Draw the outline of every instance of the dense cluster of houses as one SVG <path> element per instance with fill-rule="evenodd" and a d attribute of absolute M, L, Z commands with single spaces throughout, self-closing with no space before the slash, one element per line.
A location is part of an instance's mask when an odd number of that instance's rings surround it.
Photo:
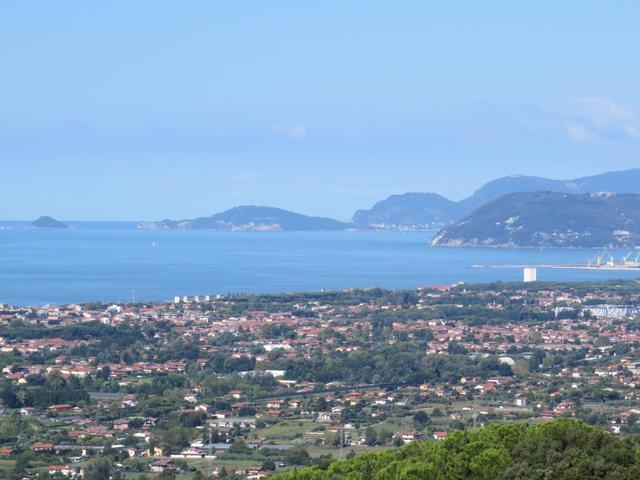
<path fill-rule="evenodd" d="M 3 381 L 19 386 L 28 385 L 31 377 L 56 374 L 63 379 L 88 379 L 102 374 L 120 390 L 91 392 L 89 401 L 55 404 L 39 409 L 25 405 L 16 410 L 21 417 L 34 417 L 58 432 L 52 442 L 45 436 L 33 439 L 30 449 L 35 453 L 54 456 L 59 462 L 50 464 L 48 472 L 79 478 L 83 471 L 67 459 L 90 457 L 107 447 L 126 453 L 125 457 L 144 459 L 150 472 L 177 471 L 183 461 L 222 458 L 239 438 L 251 448 L 291 448 L 316 444 L 328 448 L 365 448 L 372 443 L 364 427 L 391 428 L 390 440 L 398 444 L 427 438 L 442 440 L 452 428 L 491 421 L 542 420 L 565 416 L 580 416 L 589 403 L 615 433 L 622 433 L 640 417 L 640 329 L 636 325 L 640 295 L 597 290 L 578 293 L 568 286 L 555 289 L 468 289 L 458 285 L 418 289 L 413 302 L 403 303 L 373 297 L 357 302 L 330 302 L 312 298 L 293 301 L 286 308 L 246 309 L 238 314 L 234 297 L 199 298 L 181 297 L 172 302 L 144 305 L 81 305 L 26 307 L 0 306 L 0 325 L 9 325 L 17 320 L 56 329 L 85 322 L 98 322 L 107 325 L 170 323 L 173 329 L 155 334 L 169 341 L 176 338 L 200 346 L 198 359 L 155 360 L 151 351 L 145 360 L 104 362 L 72 353 L 101 340 L 97 339 L 67 340 L 50 335 L 42 338 L 0 338 L 0 351 L 14 355 L 16 361 L 2 366 Z M 509 373 L 487 377 L 463 376 L 453 382 L 432 382 L 403 386 L 351 385 L 338 381 L 322 384 L 294 377 L 272 364 L 274 356 L 304 355 L 313 350 L 325 353 L 357 351 L 362 345 L 349 342 L 349 338 L 373 336 L 371 313 L 383 312 L 391 319 L 387 342 L 392 344 L 400 339 L 425 342 L 424 355 L 464 355 L 479 359 L 491 357 L 508 366 Z M 178 398 L 180 413 L 201 415 L 205 420 L 184 448 L 168 450 L 154 440 L 154 430 L 160 418 L 140 410 L 141 398 L 132 387 L 159 374 L 184 375 L 207 368 L 208 358 L 221 350 L 214 340 L 230 334 L 238 338 L 227 350 L 231 359 L 250 359 L 256 371 L 273 376 L 278 388 L 264 398 L 252 398 L 242 389 L 224 393 L 225 407 L 217 407 L 203 385 L 191 381 Z M 268 437 L 269 426 L 288 421 L 300 421 L 306 428 L 294 440 L 280 441 Z M 456 317 L 455 311 L 468 309 L 470 304 L 482 309 L 487 321 L 471 321 L 465 316 Z M 251 479 L 269 474 L 259 467 L 238 467 L 234 472 Z M 417 411 L 426 412 L 430 422 L 396 422 L 399 415 L 409 419 Z M 11 444 L 0 447 L 0 457 L 12 457 L 22 445 Z M 581 352 L 574 362 L 560 362 L 574 352 Z M 509 318 L 515 306 L 528 314 Z M 409 321 L 400 313 L 408 309 L 415 313 Z M 12 414 L 6 405 L 0 405 L 0 415 Z M 54 427 L 64 417 L 65 432 Z M 274 337 L 272 327 L 287 332 Z M 215 431 L 215 441 L 203 438 Z M 95 415 L 98 410 L 111 415 Z"/>

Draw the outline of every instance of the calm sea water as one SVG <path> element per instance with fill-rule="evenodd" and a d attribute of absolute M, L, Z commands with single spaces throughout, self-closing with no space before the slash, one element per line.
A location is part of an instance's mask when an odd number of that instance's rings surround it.
<path fill-rule="evenodd" d="M 165 300 L 177 295 L 211 294 L 241 292 L 249 293 L 303 291 L 357 287 L 413 288 L 424 285 L 445 284 L 461 281 L 474 282 L 521 280 L 522 272 L 517 269 L 471 269 L 472 264 L 543 264 L 584 262 L 598 253 L 592 250 L 486 249 L 460 249 L 432 248 L 427 245 L 431 234 L 427 232 L 336 232 L 330 233 L 272 232 L 162 231 L 139 231 L 130 223 L 71 223 L 75 228 L 68 230 L 28 230 L 19 222 L 0 222 L 0 226 L 11 226 L 11 230 L 0 230 L 0 303 L 23 305 L 82 302 L 100 300 L 105 302 L 139 300 Z M 640 272 L 560 270 L 544 269 L 538 272 L 539 280 L 581 280 L 615 278 L 638 278 Z M 611 252 L 620 255 L 627 252 Z"/>

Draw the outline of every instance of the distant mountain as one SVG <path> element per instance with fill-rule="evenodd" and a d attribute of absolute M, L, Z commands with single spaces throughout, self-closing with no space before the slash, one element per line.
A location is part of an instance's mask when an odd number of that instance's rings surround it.
<path fill-rule="evenodd" d="M 640 194 L 571 194 L 555 192 L 521 192 L 503 196 L 482 206 L 463 219 L 439 232 L 431 242 L 435 246 L 549 247 L 640 247 Z"/>
<path fill-rule="evenodd" d="M 69 226 L 49 216 L 42 216 L 38 218 L 38 219 L 31 223 L 30 227 L 40 229 L 65 229 L 69 228 Z"/>
<path fill-rule="evenodd" d="M 460 205 L 469 212 L 488 202 L 507 194 L 516 192 L 549 191 L 568 193 L 595 193 L 605 191 L 619 193 L 640 193 L 640 169 L 633 169 L 629 170 L 612 172 L 569 180 L 554 180 L 540 177 L 528 176 L 511 176 L 498 179 L 489 182 L 480 188 L 471 196 L 461 201 Z"/>
<path fill-rule="evenodd" d="M 371 209 L 357 210 L 352 219 L 354 227 L 367 229 L 410 230 L 434 228 L 441 228 L 460 219 L 467 214 L 479 207 L 506 194 L 521 192 L 547 191 L 573 194 L 607 192 L 640 194 L 640 168 L 624 171 L 612 172 L 569 180 L 559 180 L 530 176 L 510 176 L 491 181 L 481 187 L 471 196 L 459 202 L 455 202 L 435 193 L 408 193 L 392 196 L 375 204 Z"/>
<path fill-rule="evenodd" d="M 158 222 L 144 222 L 137 226 L 142 229 L 210 229 L 240 231 L 326 231 L 347 229 L 351 225 L 335 220 L 322 217 L 312 217 L 277 208 L 258 206 L 239 206 L 208 217 L 202 217 L 190 220 L 165 220 Z"/>
<path fill-rule="evenodd" d="M 401 195 L 393 195 L 384 200 L 377 203 L 369 210 L 358 210 L 354 215 L 352 220 L 355 226 L 359 228 L 390 229 L 416 229 L 439 228 L 461 217 L 466 211 L 457 203 L 435 193 L 406 193 Z"/>
<path fill-rule="evenodd" d="M 514 176 L 497 179 L 482 186 L 471 196 L 458 203 L 435 193 L 409 193 L 393 195 L 367 209 L 356 210 L 352 218 L 352 224 L 322 217 L 311 217 L 278 208 L 255 206 L 240 206 L 208 217 L 180 220 L 166 220 L 140 223 L 137 228 L 148 229 L 208 229 L 231 230 L 342 230 L 352 228 L 362 229 L 411 230 L 442 228 L 455 222 L 479 207 L 504 195 L 520 192 L 554 192 L 575 194 L 604 192 L 640 194 L 640 169 L 612 172 L 569 180 L 558 180 L 529 176 Z"/>

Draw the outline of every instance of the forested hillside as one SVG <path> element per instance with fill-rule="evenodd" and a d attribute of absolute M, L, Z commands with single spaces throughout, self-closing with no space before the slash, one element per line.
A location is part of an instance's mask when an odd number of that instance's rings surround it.
<path fill-rule="evenodd" d="M 576 195 L 552 192 L 525 192 L 506 195 L 479 208 L 457 223 L 442 230 L 432 240 L 433 246 L 544 247 L 598 248 L 602 247 L 623 248 L 633 248 L 640 244 L 640 194 L 584 194 Z"/>
<path fill-rule="evenodd" d="M 443 441 L 427 441 L 415 442 L 399 449 L 378 453 L 366 453 L 349 460 L 294 471 L 274 477 L 280 480 L 463 480 L 619 480 L 640 478 L 640 439 L 636 436 L 621 438 L 574 420 L 561 419 L 533 426 L 522 423 L 505 425 L 493 424 L 477 431 L 452 433 Z"/>

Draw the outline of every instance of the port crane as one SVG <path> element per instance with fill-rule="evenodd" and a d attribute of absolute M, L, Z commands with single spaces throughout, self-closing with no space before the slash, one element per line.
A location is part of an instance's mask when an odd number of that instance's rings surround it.
<path fill-rule="evenodd" d="M 626 255 L 622 255 L 618 261 L 607 249 L 603 250 L 594 257 L 588 258 L 586 263 L 564 264 L 550 264 L 528 265 L 513 264 L 503 265 L 472 265 L 473 268 L 540 268 L 563 269 L 612 270 L 627 270 L 640 271 L 640 247 L 636 247 L 628 252 Z"/>
<path fill-rule="evenodd" d="M 620 261 L 618 261 L 611 255 L 607 249 L 605 249 L 594 258 L 589 259 L 586 266 L 588 268 L 601 268 L 605 267 L 610 268 L 640 268 L 640 250 L 636 251 L 635 249 L 628 252 L 626 255 L 622 256 Z M 634 258 L 631 260 L 634 253 L 636 253 Z"/>
<path fill-rule="evenodd" d="M 587 266 L 590 267 L 596 268 L 604 266 L 615 266 L 615 260 L 613 256 L 609 253 L 607 249 L 602 250 L 596 257 L 588 259 Z"/>
<path fill-rule="evenodd" d="M 622 262 L 623 265 L 628 266 L 632 266 L 636 267 L 640 266 L 640 250 L 638 250 L 635 256 L 634 260 L 629 261 L 629 259 L 633 254 L 636 251 L 632 250 L 627 254 L 627 255 L 623 257 Z"/>

